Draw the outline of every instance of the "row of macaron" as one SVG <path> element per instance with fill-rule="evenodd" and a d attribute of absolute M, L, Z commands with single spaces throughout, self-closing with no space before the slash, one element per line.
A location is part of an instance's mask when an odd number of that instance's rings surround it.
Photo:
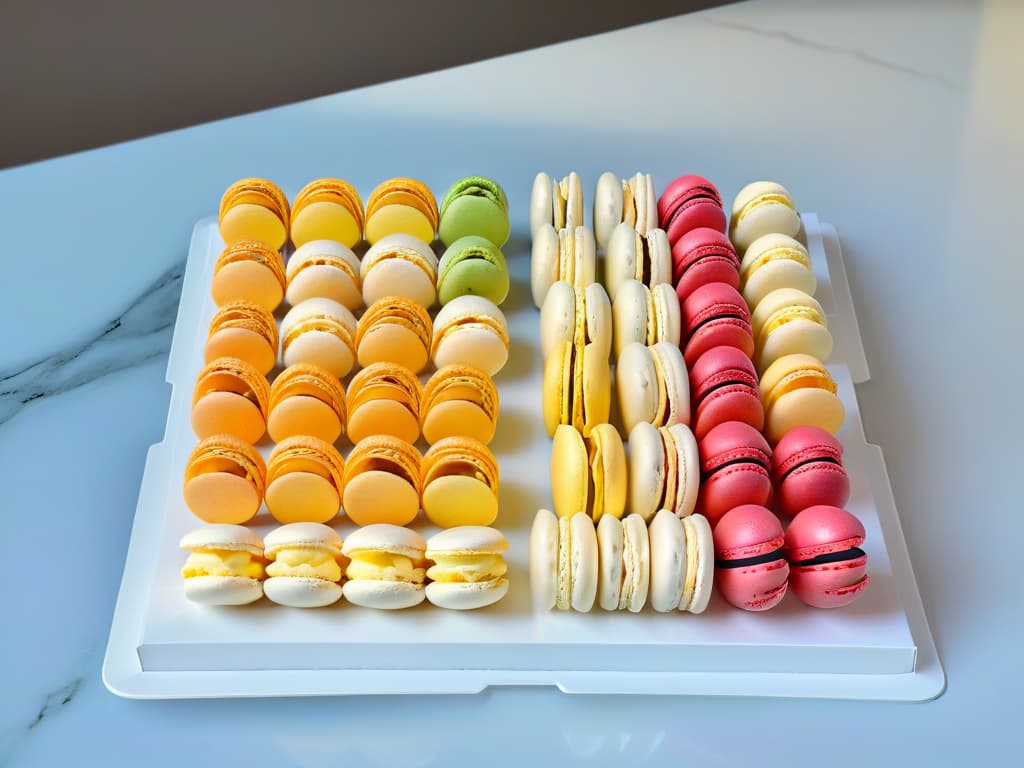
<path fill-rule="evenodd" d="M 389 610 L 410 608 L 426 600 L 439 607 L 458 610 L 477 609 L 497 602 L 508 592 L 507 565 L 503 556 L 509 545 L 499 530 L 482 526 L 466 526 L 447 529 L 426 540 L 417 532 L 400 526 L 385 524 L 368 525 L 353 532 L 344 539 L 332 527 L 317 523 L 286 523 L 262 537 L 249 527 L 215 523 L 191 531 L 180 540 L 180 547 L 189 553 L 181 571 L 187 599 L 204 605 L 235 606 L 253 603 L 265 596 L 274 603 L 297 608 L 317 608 L 335 604 L 343 595 L 348 602 L 358 606 Z"/>

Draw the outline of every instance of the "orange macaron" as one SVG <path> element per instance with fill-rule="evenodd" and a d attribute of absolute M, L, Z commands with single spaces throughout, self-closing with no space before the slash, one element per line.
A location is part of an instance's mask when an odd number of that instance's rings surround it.
<path fill-rule="evenodd" d="M 238 301 L 224 305 L 215 314 L 211 321 L 204 351 L 204 363 L 220 357 L 231 357 L 241 359 L 253 365 L 264 376 L 271 371 L 276 363 L 278 342 L 278 328 L 273 315 L 264 307 L 250 302 Z"/>
<path fill-rule="evenodd" d="M 347 397 L 349 412 L 348 434 L 354 444 L 371 435 L 382 434 L 397 437 L 409 443 L 415 443 L 419 436 L 419 414 L 422 388 L 416 375 L 406 367 L 391 363 L 382 362 L 372 364 L 361 370 L 354 376 L 348 386 Z"/>
<path fill-rule="evenodd" d="M 184 477 L 183 492 L 185 503 L 195 516 L 207 523 L 240 524 L 249 520 L 257 514 L 265 493 L 266 469 L 260 454 L 250 445 L 232 435 L 218 434 L 203 439 L 194 448 L 187 461 Z"/>
<path fill-rule="evenodd" d="M 324 523 L 336 516 L 340 508 L 344 484 L 344 461 L 338 451 L 328 443 L 312 436 L 294 436 L 283 440 L 275 446 L 267 462 L 266 487 L 265 495 L 267 507 L 276 520 L 282 523 L 305 522 Z"/>
<path fill-rule="evenodd" d="M 272 312 L 279 306 L 285 295 L 286 285 L 285 267 L 281 254 L 263 243 L 250 240 L 235 241 L 226 247 L 217 258 L 211 285 L 211 294 L 218 308 L 235 301 L 247 301 L 261 306 Z"/>
<path fill-rule="evenodd" d="M 318 366 L 309 364 L 297 364 L 284 369 L 275 379 L 270 389 L 267 430 L 272 440 L 279 442 L 287 438 L 300 435 L 312 436 L 329 443 L 334 443 L 346 430 L 347 412 L 345 392 L 338 378 L 328 371 Z"/>
<path fill-rule="evenodd" d="M 339 242 L 350 248 L 362 239 L 363 219 L 363 203 L 357 191 L 349 182 L 334 178 L 321 178 L 311 182 L 301 189 L 295 197 L 291 213 L 291 237 L 293 244 L 297 247 L 314 240 L 329 240 Z"/>
<path fill-rule="evenodd" d="M 420 473 L 421 455 L 413 445 L 403 440 L 387 435 L 374 435 L 358 442 L 349 454 L 345 466 L 343 505 L 346 516 L 359 526 L 381 523 L 403 526 L 409 523 L 417 516 L 420 504 Z"/>
<path fill-rule="evenodd" d="M 191 421 L 194 432 L 201 439 L 217 434 L 230 434 L 250 444 L 258 443 L 266 430 L 266 416 L 269 405 L 269 386 L 265 377 L 251 364 L 236 358 L 218 358 L 207 363 L 198 375 L 194 391 L 191 415 Z"/>
<path fill-rule="evenodd" d="M 485 444 L 475 439 L 463 437 L 448 437 L 434 443 L 424 455 L 422 463 L 422 507 L 429 521 L 443 528 L 467 525 L 489 526 L 498 514 L 499 473 L 497 460 Z"/>
<path fill-rule="evenodd" d="M 219 229 L 224 242 L 229 245 L 241 240 L 254 240 L 266 243 L 269 247 L 280 250 L 287 240 L 290 214 L 288 200 L 280 188 L 272 182 L 258 178 L 244 178 L 229 186 L 222 197 L 219 208 Z"/>
<path fill-rule="evenodd" d="M 384 181 L 372 191 L 366 203 L 365 238 L 371 245 L 388 234 L 409 234 L 427 244 L 433 243 L 439 220 L 439 213 L 436 199 L 430 189 L 420 181 L 411 178 L 399 177 Z"/>
<path fill-rule="evenodd" d="M 457 436 L 473 438 L 485 444 L 489 443 L 494 436 L 499 406 L 498 392 L 490 376 L 476 368 L 464 365 L 450 365 L 437 369 L 425 385 L 420 411 L 421 432 L 428 443 L 432 444 L 446 437 Z"/>
<path fill-rule="evenodd" d="M 377 362 L 390 362 L 404 366 L 418 374 L 428 362 L 432 335 L 432 324 L 429 312 L 421 305 L 409 299 L 398 296 L 389 296 L 380 299 L 369 306 L 358 322 L 355 343 L 358 362 L 364 367 Z"/>

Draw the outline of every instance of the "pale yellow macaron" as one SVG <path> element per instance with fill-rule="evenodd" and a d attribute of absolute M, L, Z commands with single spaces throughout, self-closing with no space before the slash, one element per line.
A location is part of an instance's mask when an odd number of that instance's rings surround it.
<path fill-rule="evenodd" d="M 421 468 L 422 482 L 421 500 L 424 512 L 430 521 L 443 528 L 472 525 L 485 526 L 493 522 L 498 515 L 499 473 L 497 460 L 485 444 L 475 439 L 463 437 L 448 437 L 433 443 L 423 457 Z"/>
<path fill-rule="evenodd" d="M 372 191 L 366 203 L 365 238 L 371 245 L 387 235 L 400 233 L 410 235 L 427 244 L 432 243 L 435 238 L 439 217 L 437 202 L 431 190 L 423 183 L 414 179 L 400 177 L 384 181 Z"/>
<path fill-rule="evenodd" d="M 421 430 L 424 438 L 429 444 L 450 436 L 471 437 L 487 445 L 494 436 L 499 408 L 499 395 L 493 381 L 486 373 L 471 366 L 449 365 L 438 369 L 429 379 L 424 389 L 420 410 Z"/>
<path fill-rule="evenodd" d="M 286 313 L 281 323 L 282 356 L 285 367 L 303 363 L 317 365 L 341 379 L 349 373 L 355 362 L 355 339 L 357 331 L 357 322 L 350 310 L 335 301 L 325 298 L 309 298 L 295 305 Z"/>
<path fill-rule="evenodd" d="M 361 370 L 350 381 L 347 394 L 349 412 L 348 435 L 352 442 L 356 443 L 372 435 L 382 434 L 397 437 L 409 443 L 415 443 L 420 435 L 419 419 L 422 388 L 419 380 L 413 372 L 403 366 L 391 363 L 382 362 L 372 364 Z"/>
<path fill-rule="evenodd" d="M 198 375 L 194 390 L 191 414 L 191 423 L 196 436 L 201 439 L 216 434 L 226 434 L 233 435 L 250 444 L 255 444 L 261 439 L 266 429 L 266 417 L 269 405 L 269 386 L 265 377 L 251 364 L 236 358 L 216 358 L 205 365 Z"/>
<path fill-rule="evenodd" d="M 609 417 L 611 394 L 611 373 L 607 355 L 607 347 L 598 343 L 577 344 L 563 339 L 557 342 L 545 361 L 543 376 L 541 408 L 548 433 L 552 437 L 558 424 L 570 424 L 580 431 L 585 437 L 589 436 L 594 425 L 607 422 Z"/>
<path fill-rule="evenodd" d="M 346 181 L 334 178 L 323 178 L 312 181 L 300 190 L 294 200 L 291 213 L 291 239 L 295 246 L 300 247 L 308 242 L 318 240 L 332 240 L 350 248 L 362 238 L 363 216 L 363 204 L 355 188 Z"/>
<path fill-rule="evenodd" d="M 755 361 L 759 371 L 763 371 L 775 360 L 785 355 L 797 353 L 809 354 L 824 362 L 832 353 L 833 340 L 827 325 L 824 310 L 812 296 L 796 288 L 779 288 L 764 296 L 752 311 L 751 322 L 755 344 Z"/>
<path fill-rule="evenodd" d="M 431 358 L 438 368 L 454 364 L 471 365 L 493 377 L 504 367 L 509 357 L 510 343 L 507 319 L 501 309 L 486 297 L 473 295 L 461 295 L 450 301 L 441 308 L 434 319 L 431 349 Z"/>
<path fill-rule="evenodd" d="M 190 601 L 204 605 L 233 606 L 251 603 L 262 597 L 265 559 L 263 541 L 256 532 L 244 526 L 225 524 L 212 524 L 190 531 L 180 541 L 179 547 L 190 553 L 180 571 L 184 580 L 184 595 Z"/>
<path fill-rule="evenodd" d="M 538 308 L 542 307 L 548 290 L 557 281 L 564 280 L 575 288 L 584 288 L 596 280 L 596 248 L 593 234 L 588 227 L 580 226 L 556 230 L 549 225 L 543 225 L 534 236 L 531 253 L 531 291 L 534 302 Z"/>
<path fill-rule="evenodd" d="M 672 262 L 671 249 L 665 231 L 657 228 L 649 230 L 646 234 L 641 234 L 632 226 L 624 222 L 614 228 L 609 238 L 605 256 L 605 266 L 604 283 L 610 298 L 614 302 L 620 286 L 627 280 L 635 279 L 650 287 L 672 281 Z"/>
<path fill-rule="evenodd" d="M 339 513 L 344 484 L 344 460 L 333 446 L 317 438 L 308 436 L 295 436 L 284 439 L 275 446 L 267 462 L 266 504 L 269 511 L 280 523 L 305 522 L 327 522 Z"/>
<path fill-rule="evenodd" d="M 348 579 L 342 587 L 346 601 L 358 606 L 389 610 L 409 608 L 423 602 L 425 595 L 424 585 L 428 563 L 425 555 L 426 543 L 421 534 L 395 524 L 367 524 L 347 536 L 341 552 L 351 560 L 345 572 Z"/>
<path fill-rule="evenodd" d="M 186 463 L 183 486 L 184 501 L 194 515 L 205 522 L 223 524 L 237 524 L 246 522 L 256 515 L 262 503 L 266 485 L 266 470 L 262 457 L 252 446 L 230 435 L 214 435 L 200 441 L 193 450 Z"/>
<path fill-rule="evenodd" d="M 805 354 L 791 354 L 779 358 L 766 369 L 760 378 L 760 391 L 766 414 L 765 437 L 774 445 L 790 429 L 797 426 L 816 426 L 833 434 L 837 433 L 845 418 L 845 410 L 842 402 L 837 395 L 837 386 L 823 363 L 812 356 Z"/>
<path fill-rule="evenodd" d="M 420 507 L 420 474 L 421 456 L 418 450 L 410 443 L 388 435 L 375 435 L 362 439 L 349 453 L 345 466 L 343 505 L 346 516 L 359 526 L 380 523 L 406 525 L 416 517 Z"/>
<path fill-rule="evenodd" d="M 755 307 L 766 294 L 779 288 L 795 288 L 813 296 L 817 284 L 810 255 L 802 243 L 790 236 L 778 233 L 770 233 L 755 239 L 743 254 L 740 270 L 740 287 L 744 298 L 751 308 Z"/>
<path fill-rule="evenodd" d="M 541 355 L 545 359 L 558 341 L 571 341 L 578 338 L 584 344 L 595 343 L 597 352 L 607 358 L 612 344 L 613 328 L 611 303 L 605 290 L 599 283 L 593 282 L 584 287 L 574 288 L 568 281 L 558 280 L 548 291 L 541 308 L 540 325 Z"/>
<path fill-rule="evenodd" d="M 794 237 L 800 230 L 801 220 L 789 191 L 781 184 L 769 181 L 759 181 L 746 185 L 734 198 L 729 226 L 729 237 L 739 253 L 743 253 L 757 238 L 770 233 L 778 233 Z"/>
<path fill-rule="evenodd" d="M 244 240 L 234 242 L 226 247 L 217 258 L 211 283 L 211 294 L 217 307 L 240 300 L 257 304 L 272 312 L 279 306 L 284 296 L 286 287 L 285 267 L 280 253 L 261 242 Z"/>
<path fill-rule="evenodd" d="M 241 240 L 252 240 L 259 241 L 276 250 L 280 250 L 287 240 L 289 224 L 289 207 L 287 198 L 278 186 L 266 179 L 254 178 L 244 178 L 229 186 L 222 197 L 219 209 L 219 229 L 224 242 L 229 245 Z"/>
<path fill-rule="evenodd" d="M 503 554 L 508 548 L 508 542 L 499 530 L 479 525 L 463 525 L 440 532 L 427 540 L 426 558 L 433 563 L 425 574 L 430 581 L 426 587 L 426 598 L 437 607 L 458 610 L 472 610 L 496 603 L 507 593 L 509 584 L 506 574 L 508 569 Z"/>
<path fill-rule="evenodd" d="M 327 240 L 311 240 L 296 249 L 289 257 L 286 270 L 287 285 L 286 298 L 292 307 L 310 298 L 325 298 L 333 300 L 354 312 L 363 306 L 359 258 L 343 243 Z"/>
<path fill-rule="evenodd" d="M 338 378 L 328 371 L 315 365 L 297 364 L 284 369 L 275 379 L 270 389 L 268 429 L 271 438 L 277 443 L 289 437 L 305 435 L 314 437 L 333 444 L 345 431 L 347 413 L 345 392 Z"/>
<path fill-rule="evenodd" d="M 266 375 L 273 369 L 277 359 L 278 329 L 273 315 L 264 306 L 239 300 L 220 307 L 211 320 L 204 352 L 204 361 L 208 362 L 219 357 L 229 357 L 241 359 L 253 365 L 261 374 Z"/>
<path fill-rule="evenodd" d="M 413 235 L 398 233 L 379 238 L 364 254 L 360 266 L 363 301 L 368 306 L 387 296 L 401 296 L 426 307 L 432 306 L 437 298 L 437 281 L 438 259 L 430 246 Z"/>
<path fill-rule="evenodd" d="M 266 568 L 267 578 L 263 585 L 266 596 L 273 602 L 290 607 L 303 608 L 323 607 L 337 602 L 342 595 L 341 579 L 348 559 L 341 553 L 342 539 L 336 531 L 325 525 L 313 522 L 297 522 L 284 525 L 267 534 L 264 544 L 264 555 L 269 562 Z"/>
<path fill-rule="evenodd" d="M 649 346 L 664 341 L 679 345 L 681 338 L 681 306 L 677 293 L 670 283 L 660 283 L 651 288 L 632 278 L 621 284 L 611 308 L 613 331 L 614 356 L 616 360 L 628 344 L 638 342 Z"/>
<path fill-rule="evenodd" d="M 535 237 L 541 226 L 550 226 L 557 230 L 564 228 L 574 229 L 584 225 L 584 204 L 582 186 L 579 174 L 574 171 L 559 181 L 555 181 L 548 173 L 540 172 L 535 177 L 531 194 L 529 219 L 531 235 Z"/>

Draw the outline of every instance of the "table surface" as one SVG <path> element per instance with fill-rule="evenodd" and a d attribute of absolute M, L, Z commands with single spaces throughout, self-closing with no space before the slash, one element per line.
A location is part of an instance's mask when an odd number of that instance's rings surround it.
<path fill-rule="evenodd" d="M 1019 98 L 1024 10 L 1011 2 L 812 5 L 794 1 L 741 4 L 0 172 L 0 222 L 7 237 L 3 274 L 9 297 L 0 306 L 0 458 L 6 503 L 7 624 L 0 636 L 4 695 L 0 697 L 0 765 L 49 766 L 63 761 L 158 765 L 248 759 L 302 766 L 355 756 L 373 766 L 393 763 L 399 738 L 403 759 L 418 767 L 459 755 L 532 753 L 604 763 L 793 764 L 794 750 L 833 762 L 907 759 L 944 765 L 958 757 L 1005 754 L 1016 741 L 1008 719 L 1023 679 L 1016 653 L 1023 637 L 1010 557 L 993 556 L 988 541 L 1022 536 L 1020 501 L 1009 470 L 1023 413 L 1005 406 L 1003 392 L 1023 379 L 1019 335 L 1024 317 L 1013 292 L 1022 275 L 1011 184 L 1024 170 L 1024 109 Z M 763 699 L 571 697 L 550 689 L 495 689 L 476 696 L 151 702 L 121 700 L 106 692 L 99 674 L 147 448 L 162 436 L 169 392 L 163 374 L 193 222 L 215 212 L 221 191 L 239 176 L 268 176 L 294 191 L 312 177 L 338 174 L 366 192 L 393 174 L 421 177 L 438 192 L 459 176 L 483 172 L 505 184 L 522 230 L 534 172 L 576 169 L 589 193 L 600 171 L 652 171 L 659 186 L 683 172 L 712 177 L 728 201 L 747 180 L 783 180 L 800 204 L 838 227 L 872 377 L 857 389 L 868 438 L 883 449 L 925 608 L 949 681 L 945 695 L 925 705 Z M 509 255 L 529 250 L 521 236 Z"/>

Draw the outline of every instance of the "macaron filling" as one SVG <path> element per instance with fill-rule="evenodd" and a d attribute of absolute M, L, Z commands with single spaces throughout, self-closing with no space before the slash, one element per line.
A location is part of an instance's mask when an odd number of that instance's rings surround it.
<path fill-rule="evenodd" d="M 404 582 L 414 584 L 422 584 L 425 578 L 426 570 L 422 561 L 414 561 L 411 557 L 399 553 L 376 550 L 359 550 L 350 552 L 351 561 L 346 570 L 346 575 L 349 579 L 396 582 Z"/>
<path fill-rule="evenodd" d="M 182 567 L 181 575 L 186 579 L 200 577 L 235 577 L 255 579 L 263 579 L 264 572 L 263 559 L 248 550 L 221 549 L 213 547 L 193 550 Z"/>
<path fill-rule="evenodd" d="M 340 551 L 334 551 L 325 547 L 296 546 L 280 548 L 273 556 L 273 561 L 266 568 L 267 576 L 274 577 L 308 578 L 334 582 L 340 581 L 342 576 L 341 567 L 337 559 L 340 555 Z"/>
<path fill-rule="evenodd" d="M 731 569 L 744 568 L 771 563 L 784 559 L 783 548 L 779 548 L 762 554 L 743 558 L 732 559 L 716 558 L 715 563 L 716 567 L 720 568 Z"/>
<path fill-rule="evenodd" d="M 793 566 L 809 567 L 856 560 L 862 558 L 866 558 L 866 553 L 858 547 L 853 547 L 840 551 L 825 553 L 808 559 L 790 562 Z"/>

